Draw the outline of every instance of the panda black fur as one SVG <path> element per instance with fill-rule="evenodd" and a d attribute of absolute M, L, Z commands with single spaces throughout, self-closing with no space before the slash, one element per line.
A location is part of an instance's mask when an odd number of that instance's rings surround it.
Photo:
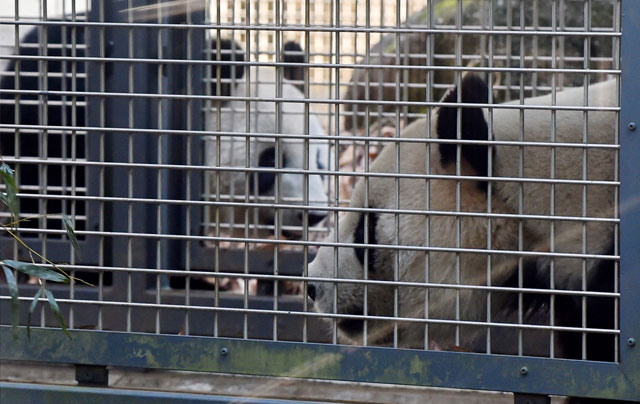
<path fill-rule="evenodd" d="M 276 128 L 275 103 L 266 101 L 250 101 L 250 115 L 246 111 L 246 101 L 231 100 L 220 103 L 207 115 L 206 130 L 211 131 L 246 133 L 249 118 L 249 132 L 268 134 L 278 133 L 301 135 L 305 133 L 304 120 L 304 103 L 281 102 L 280 128 Z M 251 67 L 247 69 L 240 65 L 223 65 L 220 70 L 221 84 L 217 83 L 217 72 L 214 65 L 213 73 L 212 94 L 217 95 L 218 89 L 223 96 L 276 98 L 276 70 L 269 67 Z M 249 144 L 249 167 L 277 168 L 276 143 L 274 138 L 251 137 Z M 244 136 L 220 136 L 220 167 L 246 167 L 245 157 L 247 144 Z M 281 139 L 280 144 L 280 168 L 291 169 L 301 169 L 304 165 L 304 139 Z M 289 204 L 301 204 L 304 196 L 303 192 L 305 179 L 303 174 L 279 174 L 281 202 Z M 301 99 L 305 96 L 296 86 L 304 75 L 303 68 L 287 67 L 284 72 L 280 97 L 287 99 Z M 241 172 L 223 172 L 220 176 L 220 195 L 239 195 L 243 202 L 245 193 L 245 174 Z M 249 194 L 272 198 L 266 202 L 272 203 L 276 184 L 274 173 L 259 173 L 249 180 Z M 329 156 L 327 144 L 309 140 L 308 166 L 311 171 L 327 169 Z M 322 175 L 309 175 L 309 205 L 326 206 L 327 196 Z M 213 58 L 220 54 L 223 60 L 244 61 L 244 52 L 238 44 L 228 40 L 220 40 L 220 53 L 216 48 L 218 40 L 213 40 Z M 281 224 L 287 226 L 301 226 L 303 218 L 302 210 L 282 209 L 280 213 Z M 217 166 L 217 141 L 215 135 L 205 138 L 206 165 Z M 297 43 L 289 42 L 283 46 L 284 62 L 300 62 L 302 50 Z M 244 223 L 244 208 L 224 209 L 222 223 Z M 274 224 L 274 209 L 266 206 L 258 210 L 258 224 Z M 309 114 L 309 135 L 324 136 L 325 132 L 314 114 Z M 314 225 L 326 216 L 326 210 L 309 210 L 309 224 Z M 216 194 L 216 174 L 211 174 L 209 182 L 212 194 Z M 247 93 L 247 72 L 250 76 L 250 86 Z M 221 107 L 219 127 L 218 120 L 217 106 Z"/>
<path fill-rule="evenodd" d="M 16 121 L 16 95 L 3 93 L 0 96 L 0 123 L 5 124 L 37 125 L 45 123 L 40 121 L 41 113 L 38 95 L 19 94 L 19 121 Z M 74 65 L 70 62 L 63 62 L 55 60 L 43 61 L 49 74 L 46 79 L 46 89 L 50 91 L 73 90 L 80 92 L 85 92 L 85 63 L 75 63 L 76 74 L 75 83 L 72 74 Z M 75 121 L 71 97 L 67 96 L 65 105 L 61 105 L 62 96 L 48 94 L 47 99 L 47 125 L 56 126 L 85 126 L 85 96 L 76 96 Z M 25 59 L 10 62 L 5 70 L 5 74 L 0 81 L 0 88 L 11 90 L 16 88 L 16 70 L 20 72 L 17 88 L 21 90 L 42 90 L 39 60 Z M 83 29 L 72 30 L 66 26 L 65 53 L 68 56 L 72 54 L 71 46 L 74 39 L 77 46 L 75 56 L 85 57 L 85 37 Z M 22 39 L 18 54 L 28 56 L 37 56 L 39 51 L 39 30 L 33 27 Z M 38 156 L 38 142 L 34 141 L 33 135 L 29 136 L 20 136 L 21 143 L 20 150 L 22 155 Z M 59 24 L 46 27 L 48 44 L 63 44 L 63 29 Z M 15 137 L 2 135 L 0 139 L 0 154 L 13 154 L 15 145 Z M 62 156 L 61 151 L 56 149 L 62 146 L 62 142 L 49 141 L 49 156 Z M 62 48 L 49 46 L 47 50 L 47 56 L 62 56 Z M 75 30 L 75 38 L 71 37 Z"/>
<path fill-rule="evenodd" d="M 438 250 L 427 253 L 416 251 L 384 249 L 337 248 L 338 262 L 334 267 L 334 247 L 321 247 L 309 268 L 310 277 L 363 278 L 365 257 L 367 261 L 367 279 L 412 282 L 417 286 L 394 286 L 369 284 L 367 293 L 366 314 L 373 316 L 394 316 L 394 290 L 397 290 L 397 317 L 425 318 L 425 311 L 434 323 L 398 322 L 397 344 L 401 347 L 422 349 L 428 347 L 439 349 L 460 348 L 467 351 L 518 354 L 518 330 L 490 326 L 491 344 L 487 343 L 487 327 L 446 324 L 451 320 L 486 322 L 489 302 L 491 322 L 518 324 L 519 293 L 492 292 L 489 299 L 487 291 L 431 287 L 427 293 L 419 284 L 486 285 L 489 263 L 491 286 L 550 289 L 553 273 L 553 288 L 581 291 L 583 281 L 588 291 L 614 291 L 614 260 L 585 260 L 570 258 L 526 257 L 521 259 L 515 255 L 459 253 Z M 337 239 L 334 229 L 326 239 L 331 242 L 362 243 L 377 244 L 519 251 L 582 253 L 582 237 L 586 237 L 586 253 L 613 255 L 614 227 L 612 223 L 589 223 L 583 228 L 581 222 L 553 221 L 554 241 L 550 241 L 551 221 L 539 219 L 460 217 L 458 241 L 455 216 L 402 214 L 397 217 L 400 233 L 396 234 L 396 218 L 394 214 L 369 213 L 367 230 L 363 213 L 348 212 L 339 220 Z M 609 150 L 573 148 L 556 148 L 553 178 L 550 167 L 551 151 L 549 147 L 467 144 L 460 146 L 459 170 L 457 174 L 458 145 L 400 143 L 387 145 L 371 166 L 371 172 L 397 173 L 396 153 L 401 155 L 399 173 L 423 174 L 448 175 L 539 178 L 582 179 L 583 157 L 587 158 L 586 180 L 614 180 L 616 152 Z M 467 140 L 481 140 L 582 143 L 585 127 L 588 143 L 615 144 L 615 112 L 590 111 L 587 126 L 582 111 L 555 111 L 556 137 L 552 138 L 551 126 L 552 114 L 549 110 L 528 110 L 524 112 L 524 139 L 520 139 L 520 110 L 503 108 L 486 109 L 441 107 L 431 119 L 431 134 L 442 139 L 457 139 L 457 113 L 461 111 L 461 138 Z M 585 185 L 587 205 L 582 211 L 583 186 L 555 183 L 555 201 L 551 206 L 551 184 L 533 182 L 485 181 L 459 180 L 459 212 L 488 212 L 488 199 L 491 203 L 491 213 L 604 217 L 613 217 L 615 198 L 613 186 Z M 396 205 L 396 179 L 372 176 L 369 180 L 368 208 L 426 210 L 456 213 L 457 179 L 399 179 L 399 206 Z M 547 293 L 524 293 L 522 297 L 522 323 L 565 326 L 582 327 L 582 298 L 557 294 L 552 305 Z M 588 327 L 612 329 L 616 315 L 613 298 L 590 297 L 586 299 Z M 337 313 L 357 315 L 365 313 L 364 288 L 361 284 L 337 283 Z M 555 357 L 582 358 L 582 337 L 580 333 L 554 332 L 553 353 Z M 522 354 L 549 357 L 551 340 L 549 330 L 523 330 Z M 613 335 L 588 335 L 586 353 L 588 359 L 612 361 L 615 347 Z M 333 313 L 334 283 L 314 281 L 309 288 L 316 312 Z M 488 92 L 486 84 L 478 77 L 467 75 L 462 82 L 461 103 L 486 103 Z M 393 342 L 393 321 L 369 320 L 367 324 L 367 345 L 387 345 Z M 589 106 L 615 106 L 615 81 L 608 81 L 588 87 Z M 346 343 L 363 344 L 364 321 L 337 320 L 339 340 Z M 582 105 L 584 88 L 557 92 L 556 105 Z M 428 120 L 412 122 L 401 135 L 408 138 L 428 138 Z M 365 181 L 359 181 L 352 195 L 351 207 L 365 207 Z M 549 95 L 525 100 L 529 105 L 552 105 Z M 444 102 L 457 102 L 457 92 L 446 94 Z M 522 171 L 519 164 L 521 152 L 524 157 Z M 518 198 L 522 186 L 523 206 Z M 491 139 L 487 131 L 493 121 Z"/>

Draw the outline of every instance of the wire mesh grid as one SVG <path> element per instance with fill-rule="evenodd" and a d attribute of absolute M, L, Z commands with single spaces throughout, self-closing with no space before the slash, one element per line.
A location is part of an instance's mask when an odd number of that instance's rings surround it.
<path fill-rule="evenodd" d="M 0 21 L 12 40 L 2 45 L 0 148 L 3 160 L 15 169 L 20 201 L 19 235 L 25 243 L 91 285 L 45 286 L 53 291 L 71 328 L 352 344 L 618 361 L 618 148 L 620 0 L 249 1 L 42 2 L 17 0 Z M 3 229 L 1 257 L 30 261 L 33 257 Z M 78 254 L 65 239 L 61 214 L 70 215 L 83 246 Z M 36 278 L 19 277 L 24 312 L 38 287 Z M 57 325 L 41 304 L 38 327 Z M 3 313 L 9 312 L 7 288 L 1 294 Z M 11 215 L 5 209 L 0 217 L 7 224 Z"/>

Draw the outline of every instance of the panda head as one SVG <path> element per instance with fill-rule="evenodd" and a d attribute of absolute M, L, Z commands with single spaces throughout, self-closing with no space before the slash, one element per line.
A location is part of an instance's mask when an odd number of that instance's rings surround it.
<path fill-rule="evenodd" d="M 205 156 L 207 165 L 216 166 L 220 157 L 219 165 L 223 167 L 273 169 L 252 174 L 247 184 L 245 173 L 224 171 L 220 176 L 220 195 L 230 195 L 238 202 L 244 201 L 246 191 L 267 205 L 278 204 L 303 204 L 305 199 L 305 188 L 308 180 L 308 201 L 310 206 L 326 206 L 327 198 L 323 175 L 298 173 L 276 173 L 275 170 L 303 171 L 307 163 L 310 171 L 324 171 L 330 166 L 327 140 L 307 139 L 302 136 L 276 139 L 276 134 L 323 136 L 325 133 L 316 117 L 310 112 L 306 121 L 304 102 L 274 102 L 273 98 L 302 99 L 304 95 L 298 87 L 304 74 L 304 67 L 288 67 L 284 69 L 280 88 L 278 88 L 275 68 L 262 66 L 246 68 L 242 63 L 220 65 L 218 70 L 214 62 L 212 69 L 211 94 L 224 97 L 248 97 L 267 100 L 245 101 L 217 99 L 207 114 L 206 123 L 208 131 L 220 131 L 224 134 L 218 138 L 211 136 L 205 139 Z M 214 60 L 232 61 L 245 62 L 245 52 L 236 42 L 220 39 L 220 50 L 217 49 L 218 40 L 214 40 L 212 54 Z M 278 215 L 281 226 L 302 226 L 304 217 L 303 211 L 298 209 L 280 209 Z M 289 41 L 283 48 L 283 62 L 304 62 L 300 45 Z M 257 210 L 259 224 L 274 224 L 275 209 L 266 206 Z M 326 210 L 308 210 L 308 225 L 314 225 L 326 216 Z M 215 191 L 215 175 L 212 175 L 212 186 Z M 247 133 L 259 135 L 246 138 Z M 233 136 L 234 132 L 243 136 Z"/>
<path fill-rule="evenodd" d="M 401 347 L 414 348 L 458 346 L 475 351 L 484 351 L 488 343 L 486 327 L 456 326 L 455 321 L 487 322 L 489 310 L 492 321 L 541 325 L 551 321 L 564 326 L 581 327 L 582 303 L 574 296 L 556 298 L 556 309 L 551 307 L 549 294 L 526 296 L 520 304 L 516 293 L 490 293 L 480 288 L 458 288 L 445 285 L 524 287 L 536 289 L 549 288 L 552 267 L 554 288 L 580 291 L 585 280 L 589 291 L 613 291 L 613 274 L 611 261 L 553 257 L 520 257 L 516 255 L 461 252 L 457 249 L 581 253 L 582 240 L 587 240 L 587 252 L 611 255 L 615 230 L 611 223 L 582 223 L 531 219 L 517 216 L 523 214 L 551 215 L 549 185 L 535 182 L 494 181 L 490 189 L 484 177 L 514 177 L 524 164 L 523 177 L 548 179 L 551 154 L 546 146 L 525 148 L 523 163 L 519 148 L 497 142 L 490 147 L 476 142 L 489 140 L 516 141 L 522 136 L 528 141 L 549 142 L 553 124 L 551 112 L 535 109 L 493 108 L 491 134 L 488 129 L 486 108 L 444 105 L 429 118 L 416 121 L 403 130 L 402 138 L 439 138 L 438 144 L 400 142 L 388 144 L 370 166 L 371 173 L 430 174 L 431 179 L 404 177 L 369 177 L 368 181 L 360 180 L 352 194 L 351 207 L 384 210 L 409 210 L 417 213 L 346 212 L 327 238 L 326 242 L 352 244 L 344 247 L 322 246 L 309 267 L 309 276 L 316 279 L 307 286 L 316 311 L 334 314 L 339 338 L 346 343 L 385 345 L 395 342 Z M 589 187 L 586 207 L 580 185 L 555 184 L 555 213 L 575 217 L 583 216 L 583 208 L 595 217 L 614 217 L 615 187 Z M 489 93 L 487 86 L 479 77 L 468 75 L 461 81 L 461 88 L 446 93 L 444 103 L 486 104 Z M 585 115 L 580 111 L 556 112 L 556 136 L 563 142 L 582 142 Z M 615 144 L 615 113 L 596 111 L 589 114 L 589 140 L 594 143 Z M 556 158 L 555 176 L 565 179 L 582 179 L 582 149 L 556 151 L 563 159 Z M 616 160 L 611 152 L 604 150 L 589 154 L 587 178 L 610 180 L 614 178 Z M 524 100 L 529 105 L 583 105 L 585 89 L 577 88 L 556 93 L 556 102 L 550 95 Z M 491 327 L 491 351 L 506 353 L 518 346 L 518 333 L 514 328 Z M 589 105 L 616 105 L 615 81 L 589 86 Z M 548 355 L 550 337 L 525 333 L 533 341 L 524 347 L 533 355 Z M 560 332 L 555 334 L 555 342 L 564 345 L 562 354 L 575 351 Z M 604 319 L 616 318 L 611 302 L 599 306 L 608 307 Z M 485 211 L 499 215 L 490 219 L 482 216 Z M 430 319 L 428 327 L 413 319 Z M 460 215 L 456 212 L 474 212 L 480 215 Z M 429 247 L 430 251 L 420 251 L 418 247 Z M 373 317 L 364 322 L 362 314 Z M 471 181 L 457 176 L 475 177 Z M 586 268 L 586 280 L 581 275 Z M 393 321 L 394 317 L 408 320 Z"/>
<path fill-rule="evenodd" d="M 319 312 L 353 315 L 335 320 L 339 336 L 343 342 L 363 343 L 364 322 L 356 317 L 364 314 L 371 316 L 425 318 L 426 288 L 390 285 L 394 281 L 415 282 L 456 283 L 456 259 L 462 270 L 460 275 L 463 281 L 474 282 L 471 278 L 486 276 L 486 256 L 431 251 L 429 261 L 424 251 L 388 248 L 394 245 L 448 247 L 487 248 L 487 219 L 468 217 L 461 220 L 461 239 L 456 241 L 455 216 L 436 215 L 348 212 L 343 215 L 325 241 L 332 242 L 375 245 L 379 248 L 321 246 L 309 269 L 310 278 L 367 279 L 366 302 L 364 284 L 351 282 L 311 282 L 308 287 L 309 295 L 314 302 L 314 309 Z M 456 211 L 456 196 L 459 185 L 460 211 L 487 211 L 487 185 L 480 181 L 457 181 L 453 179 L 426 179 L 378 177 L 372 175 L 367 182 L 360 180 L 354 190 L 350 204 L 352 208 Z M 381 173 L 425 174 L 428 166 L 429 174 L 456 175 L 458 146 L 450 144 L 401 143 L 388 143 L 371 165 L 370 171 Z M 442 139 L 457 139 L 457 133 L 457 111 L 462 110 L 460 133 L 464 139 L 488 139 L 488 132 L 482 109 L 458 107 L 441 107 L 433 116 L 430 129 L 426 119 L 415 121 L 403 131 L 402 137 L 426 138 L 430 135 Z M 487 175 L 487 148 L 470 145 L 460 146 L 460 175 Z M 455 294 L 444 290 L 430 289 L 429 312 L 443 319 L 455 319 Z M 367 344 L 389 344 L 394 338 L 394 322 L 382 319 L 369 319 L 366 324 Z M 478 77 L 466 76 L 462 83 L 461 101 L 467 103 L 487 103 L 488 86 Z M 408 322 L 397 323 L 400 345 L 417 348 L 424 346 L 424 324 Z M 493 224 L 517 233 L 517 224 L 495 219 Z M 515 248 L 506 240 L 493 240 L 495 248 Z M 444 102 L 458 102 L 458 94 L 455 90 L 446 95 Z M 474 267 L 481 268 L 480 273 L 464 269 Z M 463 313 L 473 308 L 460 307 Z M 499 210 L 501 206 L 493 205 L 493 211 Z"/>

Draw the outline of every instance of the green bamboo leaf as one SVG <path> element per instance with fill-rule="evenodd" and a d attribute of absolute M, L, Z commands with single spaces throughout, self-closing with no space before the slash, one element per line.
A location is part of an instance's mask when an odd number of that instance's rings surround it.
<path fill-rule="evenodd" d="M 14 170 L 12 170 L 10 166 L 3 162 L 0 166 L 0 175 L 7 186 L 12 187 L 14 190 L 17 189 L 14 179 Z"/>
<path fill-rule="evenodd" d="M 10 207 L 11 203 L 11 202 L 9 199 L 8 195 L 2 192 L 0 192 L 0 201 L 1 201 L 8 207 Z"/>
<path fill-rule="evenodd" d="M 80 255 L 80 249 L 76 235 L 73 226 L 72 222 L 68 215 L 64 214 L 62 215 L 63 223 L 64 223 L 67 234 L 77 254 Z"/>
<path fill-rule="evenodd" d="M 11 260 L 5 260 L 1 262 L 7 266 L 17 270 L 31 276 L 34 276 L 44 280 L 63 283 L 69 283 L 69 278 L 62 274 L 52 269 L 35 265 L 28 263 Z"/>
<path fill-rule="evenodd" d="M 19 214 L 19 205 L 17 195 L 18 189 L 15 182 L 14 177 L 14 171 L 5 163 L 0 164 L 0 177 L 5 185 L 5 189 L 6 193 L 0 192 L 0 199 L 3 203 L 7 205 L 9 209 L 14 221 L 16 220 Z"/>
<path fill-rule="evenodd" d="M 54 314 L 58 320 L 61 326 L 63 331 L 68 338 L 71 339 L 71 336 L 67 329 L 64 319 L 57 303 L 54 297 L 50 291 L 45 289 L 44 291 L 46 295 L 51 309 Z"/>
<path fill-rule="evenodd" d="M 28 315 L 27 328 L 27 334 L 29 341 L 30 339 L 30 325 L 31 317 L 33 313 L 34 312 L 38 302 L 38 300 L 41 296 L 42 292 L 42 288 L 40 288 L 35 295 L 29 309 Z"/>
<path fill-rule="evenodd" d="M 19 313 L 18 291 L 17 284 L 16 280 L 12 271 L 8 266 L 3 265 L 4 272 L 11 297 L 11 304 L 12 326 L 12 331 L 14 339 L 17 338 L 18 327 Z"/>

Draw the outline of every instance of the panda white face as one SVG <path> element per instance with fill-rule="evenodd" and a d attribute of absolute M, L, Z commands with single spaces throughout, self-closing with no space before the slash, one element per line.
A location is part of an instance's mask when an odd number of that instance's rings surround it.
<path fill-rule="evenodd" d="M 554 221 L 554 242 L 550 242 L 549 221 L 517 219 L 518 213 L 550 215 L 550 195 L 544 183 L 527 183 L 523 190 L 524 208 L 518 206 L 518 182 L 495 182 L 489 195 L 487 182 L 451 179 L 422 179 L 369 177 L 368 190 L 363 179 L 356 186 L 349 206 L 359 208 L 440 211 L 438 215 L 369 213 L 365 223 L 364 214 L 359 212 L 345 213 L 327 238 L 327 242 L 370 244 L 370 249 L 346 247 L 321 247 L 309 268 L 309 277 L 374 281 L 365 286 L 361 283 L 327 280 L 310 282 L 308 290 L 317 312 L 350 315 L 335 319 L 340 342 L 386 346 L 395 342 L 399 347 L 445 349 L 449 347 L 482 352 L 487 350 L 487 327 L 455 325 L 455 321 L 485 321 L 517 323 L 519 310 L 525 324 L 560 324 L 581 327 L 582 301 L 572 296 L 556 296 L 554 312 L 548 294 L 526 294 L 520 303 L 516 293 L 492 293 L 476 288 L 456 289 L 454 285 L 519 287 L 546 289 L 550 288 L 550 273 L 554 273 L 554 288 L 580 290 L 584 260 L 556 258 L 553 265 L 548 258 L 519 259 L 517 255 L 454 252 L 446 249 L 574 252 L 582 246 L 575 232 L 575 222 Z M 387 145 L 371 166 L 371 172 L 412 174 L 455 175 L 459 155 L 459 175 L 474 176 L 514 177 L 518 175 L 518 146 L 496 146 L 490 151 L 486 146 L 469 144 L 458 147 L 448 144 L 400 143 Z M 434 115 L 430 132 L 426 120 L 415 121 L 402 132 L 404 138 L 427 138 L 429 133 L 442 139 L 452 139 L 479 140 L 488 140 L 487 112 L 477 108 L 462 108 L 462 129 L 456 129 L 458 107 L 442 107 Z M 493 138 L 497 140 L 519 140 L 519 111 L 512 109 L 493 109 Z M 612 260 L 590 260 L 586 262 L 587 290 L 613 291 Z M 585 228 L 588 253 L 608 254 L 614 234 L 614 224 L 590 223 Z M 583 137 L 582 112 L 557 112 L 557 141 L 581 143 Z M 566 216 L 582 216 L 582 192 L 572 192 L 574 184 L 555 184 L 555 210 Z M 589 143 L 613 143 L 614 112 L 590 112 Z M 588 187 L 589 215 L 612 218 L 614 188 Z M 550 115 L 526 111 L 525 116 L 525 141 L 550 141 Z M 598 300 L 588 298 L 587 322 L 612 329 L 615 312 L 613 299 Z M 539 147 L 526 153 L 524 177 L 548 178 L 550 157 L 548 148 Z M 512 329 L 492 326 L 490 350 L 494 353 L 518 353 L 518 332 Z M 587 178 L 612 179 L 615 172 L 612 153 L 598 151 L 589 156 Z M 462 103 L 487 103 L 488 90 L 482 80 L 468 75 L 462 82 Z M 549 333 L 524 330 L 524 354 L 549 356 Z M 556 355 L 560 357 L 581 357 L 579 333 L 555 333 Z M 583 164 L 572 151 L 563 155 L 575 160 L 556 162 L 555 178 L 580 179 L 582 174 L 573 172 Z M 613 88 L 607 83 L 589 87 L 590 105 L 615 105 Z M 612 359 L 613 339 L 587 344 L 588 357 Z M 584 92 L 580 89 L 557 94 L 558 105 L 582 105 Z M 494 214 L 511 214 L 515 217 L 456 216 L 456 212 L 490 212 Z M 550 99 L 536 99 L 528 103 L 550 105 Z M 456 92 L 452 92 L 443 101 L 456 102 Z M 431 319 L 429 325 L 411 319 Z M 364 315 L 375 317 L 365 322 L 359 317 Z M 394 322 L 393 317 L 408 319 Z M 428 246 L 432 251 L 419 251 Z"/>
<path fill-rule="evenodd" d="M 246 178 L 244 172 L 225 172 L 220 175 L 220 194 L 235 196 L 236 203 L 244 201 L 246 191 L 266 205 L 281 204 L 304 204 L 305 190 L 308 180 L 308 205 L 313 206 L 326 206 L 328 197 L 322 175 L 287 172 L 276 174 L 275 169 L 287 171 L 303 171 L 306 159 L 310 171 L 322 171 L 328 168 L 329 155 L 327 142 L 323 140 L 285 137 L 275 141 L 274 134 L 302 135 L 306 134 L 304 103 L 282 102 L 277 106 L 274 101 L 251 101 L 248 106 L 246 101 L 231 100 L 220 104 L 220 117 L 214 108 L 207 116 L 206 128 L 210 131 L 220 131 L 228 133 L 250 133 L 264 136 L 253 137 L 225 135 L 219 138 L 209 137 L 205 139 L 205 155 L 207 165 L 216 166 L 220 154 L 220 166 L 225 167 L 270 169 L 275 171 L 258 172 L 250 177 L 247 189 Z M 252 67 L 248 72 L 240 66 L 236 66 L 234 75 L 231 68 L 224 69 L 223 75 L 234 76 L 234 80 L 224 80 L 221 88 L 224 95 L 262 99 L 275 99 L 277 94 L 275 69 L 268 67 Z M 278 218 L 282 226 L 301 226 L 303 222 L 303 211 L 295 209 L 280 209 Z M 283 99 L 303 99 L 303 95 L 298 88 L 285 77 L 282 83 L 280 95 Z M 266 206 L 257 210 L 259 224 L 274 224 L 275 209 Z M 308 114 L 308 135 L 324 137 L 325 133 L 314 114 Z M 309 225 L 314 225 L 326 216 L 326 210 L 308 210 Z M 242 209 L 234 209 L 234 217 L 244 223 Z M 215 175 L 212 175 L 211 186 L 215 193 Z M 230 42 L 226 41 L 224 45 L 230 48 Z M 236 52 L 242 52 L 236 44 Z"/>

